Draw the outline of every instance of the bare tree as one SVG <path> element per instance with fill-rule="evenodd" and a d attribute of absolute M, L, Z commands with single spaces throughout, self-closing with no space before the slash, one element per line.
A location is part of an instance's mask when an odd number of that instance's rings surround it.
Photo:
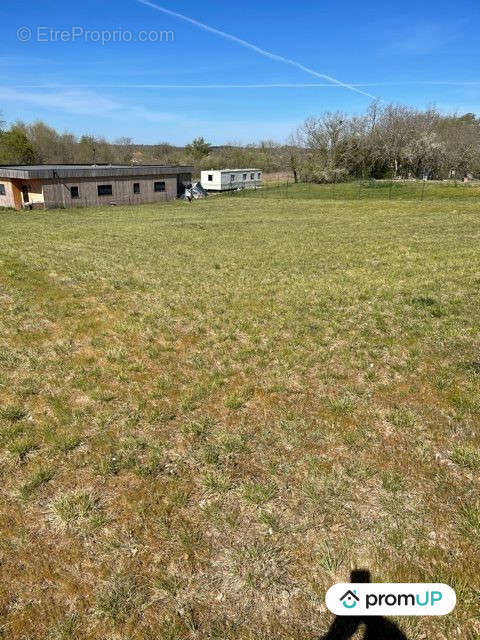
<path fill-rule="evenodd" d="M 113 142 L 116 148 L 116 157 L 120 163 L 125 164 L 131 164 L 133 159 L 133 140 L 129 137 L 123 136 L 125 137 L 120 137 Z"/>

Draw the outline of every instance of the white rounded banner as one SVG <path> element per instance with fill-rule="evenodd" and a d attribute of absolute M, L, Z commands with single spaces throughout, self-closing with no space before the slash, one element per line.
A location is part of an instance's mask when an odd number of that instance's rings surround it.
<path fill-rule="evenodd" d="M 427 616 L 446 615 L 453 610 L 456 604 L 456 593 L 450 586 L 440 583 L 339 583 L 328 589 L 325 600 L 327 608 L 333 613 L 340 616 L 382 616 L 386 615 L 403 616 Z"/>

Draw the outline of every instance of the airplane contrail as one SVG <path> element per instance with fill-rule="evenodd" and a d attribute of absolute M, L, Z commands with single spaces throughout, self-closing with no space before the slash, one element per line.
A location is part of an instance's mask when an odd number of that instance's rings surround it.
<path fill-rule="evenodd" d="M 144 89 L 248 89 L 295 88 L 341 88 L 343 86 L 325 82 L 321 83 L 254 83 L 250 84 L 220 83 L 186 84 L 150 83 L 114 83 L 110 84 L 80 83 L 67 84 L 63 83 L 37 83 L 17 84 L 16 88 L 72 89 L 86 88 L 123 89 L 129 88 Z M 429 86 L 480 86 L 480 81 L 418 81 L 400 81 L 393 82 L 356 82 L 348 85 L 352 87 L 391 87 L 408 85 Z"/>
<path fill-rule="evenodd" d="M 323 83 L 273 83 L 245 84 L 223 83 L 209 84 L 211 83 L 199 84 L 179 84 L 157 83 L 132 83 L 96 84 L 88 83 L 84 84 L 80 83 L 66 84 L 51 83 L 16 85 L 16 87 L 29 88 L 49 88 L 53 89 L 60 88 L 126 88 L 149 89 L 250 89 L 273 88 L 343 88 L 340 86 L 325 82 Z M 376 83 L 356 83 L 352 86 L 358 87 L 379 86 Z"/>
<path fill-rule="evenodd" d="M 375 100 L 377 97 L 358 88 L 350 84 L 341 81 L 331 76 L 320 73 L 293 60 L 265 50 L 249 42 L 238 37 L 205 24 L 185 15 L 171 10 L 156 4 L 147 0 L 136 0 L 137 2 L 161 12 L 189 23 L 201 29 L 227 39 L 255 52 L 263 57 L 295 67 L 311 75 L 321 79 L 326 80 L 336 85 L 360 94 Z"/>

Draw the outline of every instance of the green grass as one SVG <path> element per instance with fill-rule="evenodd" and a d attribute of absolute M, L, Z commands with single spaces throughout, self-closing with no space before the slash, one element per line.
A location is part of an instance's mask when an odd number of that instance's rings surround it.
<path fill-rule="evenodd" d="M 331 583 L 348 580 L 351 568 L 368 568 L 376 582 L 449 582 L 459 594 L 456 611 L 445 618 L 401 618 L 397 622 L 410 640 L 478 638 L 480 387 L 478 326 L 480 206 L 469 187 L 429 187 L 457 191 L 418 202 L 379 191 L 358 201 L 343 187 L 290 187 L 288 198 L 274 189 L 189 203 L 64 211 L 2 212 L 0 258 L 0 477 L 3 498 L 0 504 L 0 633 L 7 638 L 83 638 L 268 640 L 313 640 L 325 633 L 333 619 L 322 603 Z"/>
<path fill-rule="evenodd" d="M 420 201 L 446 199 L 457 201 L 474 200 L 480 197 L 480 183 L 476 182 L 466 183 L 450 181 L 440 182 L 436 181 L 408 180 L 358 180 L 350 182 L 325 184 L 299 183 L 295 184 L 291 179 L 274 182 L 266 182 L 264 187 L 256 190 L 241 190 L 223 193 L 220 197 L 272 198 L 330 200 L 409 200 Z"/>

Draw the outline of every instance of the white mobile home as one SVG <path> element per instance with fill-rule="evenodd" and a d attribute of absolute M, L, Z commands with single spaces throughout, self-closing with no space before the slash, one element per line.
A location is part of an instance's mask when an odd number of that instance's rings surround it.
<path fill-rule="evenodd" d="M 211 170 L 201 171 L 201 184 L 204 189 L 215 191 L 223 191 L 235 189 L 256 188 L 263 185 L 262 178 L 262 170 L 254 168 L 247 168 L 243 169 L 231 169 Z"/>

